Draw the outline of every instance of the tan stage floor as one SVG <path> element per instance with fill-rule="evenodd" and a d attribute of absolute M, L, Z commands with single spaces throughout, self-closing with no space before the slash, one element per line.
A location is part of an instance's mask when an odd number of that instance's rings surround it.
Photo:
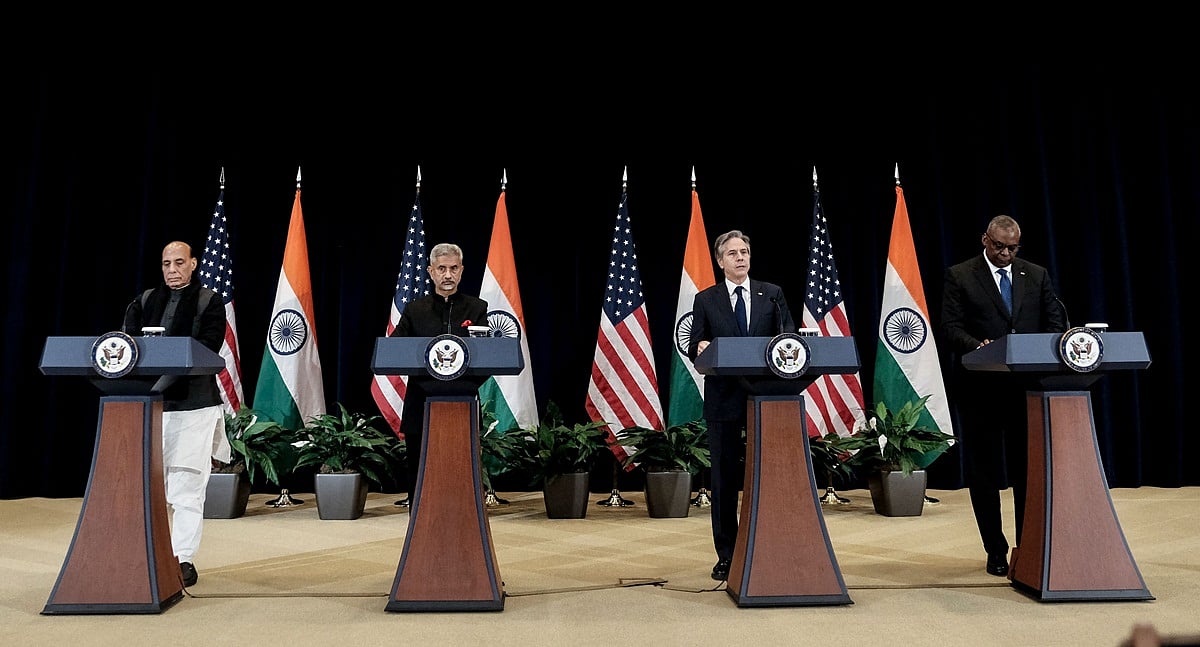
<path fill-rule="evenodd" d="M 821 507 L 852 605 L 741 608 L 709 574 L 714 562 L 707 508 L 692 507 L 687 518 L 649 519 L 641 493 L 621 493 L 635 505 L 623 508 L 590 505 L 585 519 L 548 520 L 538 492 L 500 493 L 510 503 L 487 510 L 506 600 L 500 612 L 385 612 L 407 529 L 408 512 L 394 505 L 397 494 L 371 493 L 364 516 L 352 521 L 319 520 L 313 495 L 298 493 L 302 506 L 268 508 L 269 495 L 253 494 L 245 517 L 207 520 L 201 551 L 195 561 L 201 577 L 181 601 L 157 615 L 42 615 L 72 538 L 82 499 L 0 500 L 0 645 L 160 645 L 173 647 L 231 645 L 810 645 L 833 647 L 880 644 L 989 646 L 1119 645 L 1143 622 L 1171 638 L 1200 636 L 1200 488 L 1114 490 L 1110 493 L 1129 547 L 1153 601 L 1040 602 L 1013 588 L 1006 579 L 987 575 L 966 490 L 928 492 L 941 500 L 913 518 L 875 515 L 866 490 L 840 492 L 852 502 Z M 1005 492 L 1005 517 L 1011 517 L 1011 493 Z"/>

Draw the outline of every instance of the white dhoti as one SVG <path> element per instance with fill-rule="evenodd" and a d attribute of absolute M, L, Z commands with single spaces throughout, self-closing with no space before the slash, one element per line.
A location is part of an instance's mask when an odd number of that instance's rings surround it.
<path fill-rule="evenodd" d="M 221 407 L 217 405 L 201 409 L 185 411 L 165 411 L 163 415 L 163 463 L 165 471 L 166 499 L 171 519 L 171 536 L 173 552 L 180 562 L 191 562 L 199 547 L 203 526 L 203 513 L 206 490 L 214 457 L 225 462 L 229 462 L 230 450 L 224 428 L 224 415 Z"/>

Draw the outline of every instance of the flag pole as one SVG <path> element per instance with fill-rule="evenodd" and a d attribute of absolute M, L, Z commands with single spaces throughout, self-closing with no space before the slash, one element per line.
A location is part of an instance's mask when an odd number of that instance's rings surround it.
<path fill-rule="evenodd" d="M 925 493 L 923 496 L 923 500 L 925 504 L 936 504 L 940 503 L 940 499 L 932 497 Z M 894 178 L 896 187 L 900 187 L 901 185 L 899 176 L 898 163 L 897 161 L 894 168 Z"/>
<path fill-rule="evenodd" d="M 850 503 L 850 499 L 839 495 L 838 490 L 835 490 L 833 484 L 833 470 L 826 465 L 820 466 L 826 477 L 826 492 L 820 498 L 821 503 L 831 503 L 836 505 L 840 505 Z M 817 167 L 812 165 L 812 193 L 817 194 L 821 192 L 821 188 L 817 181 Z"/>
<path fill-rule="evenodd" d="M 618 487 L 619 477 L 621 470 L 621 462 L 614 459 L 612 473 L 612 488 L 608 498 L 596 502 L 597 505 L 608 507 L 629 507 L 634 505 L 633 502 L 623 498 Z M 626 193 L 628 175 L 626 166 L 623 171 L 622 180 L 622 194 Z"/>
<path fill-rule="evenodd" d="M 691 499 L 690 505 L 694 507 L 705 508 L 711 507 L 711 500 L 708 489 L 704 486 L 710 473 L 710 468 L 701 468 L 699 475 L 701 478 L 701 484 L 695 497 Z M 693 200 L 699 200 L 695 197 L 697 189 L 695 167 L 693 164 L 691 171 L 691 189 L 693 196 Z"/>
<path fill-rule="evenodd" d="M 484 503 L 485 507 L 497 507 L 501 505 L 508 505 L 510 501 L 498 496 L 491 481 L 490 475 L 484 475 L 489 477 L 486 479 L 487 485 L 485 492 Z M 507 177 L 506 166 L 502 170 L 502 175 L 500 187 L 500 193 L 505 194 L 507 183 Z M 481 465 L 481 469 L 486 471 L 487 467 Z M 485 262 L 490 259 L 485 259 Z"/>
<path fill-rule="evenodd" d="M 265 505 L 272 508 L 289 507 L 295 505 L 299 505 L 304 503 L 304 501 L 291 496 L 288 488 L 281 488 L 280 494 L 277 498 L 267 502 Z M 301 167 L 298 166 L 296 178 L 296 189 L 298 192 L 301 188 Z"/>

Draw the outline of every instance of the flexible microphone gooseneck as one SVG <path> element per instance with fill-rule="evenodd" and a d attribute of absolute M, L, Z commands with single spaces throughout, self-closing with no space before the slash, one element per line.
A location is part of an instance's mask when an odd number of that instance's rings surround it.
<path fill-rule="evenodd" d="M 778 297 L 773 296 L 769 299 L 773 303 L 776 323 L 776 335 L 783 333 L 782 322 L 782 312 Z"/>
<path fill-rule="evenodd" d="M 121 326 L 121 330 L 127 334 L 132 335 L 134 333 L 128 329 L 129 321 L 133 307 L 137 304 L 139 298 L 135 297 L 127 306 L 124 313 L 124 317 Z"/>
<path fill-rule="evenodd" d="M 1058 297 L 1056 293 L 1052 293 L 1053 297 L 1060 307 L 1062 311 L 1063 316 L 1067 330 L 1071 328 L 1070 321 L 1066 306 L 1062 300 Z"/>

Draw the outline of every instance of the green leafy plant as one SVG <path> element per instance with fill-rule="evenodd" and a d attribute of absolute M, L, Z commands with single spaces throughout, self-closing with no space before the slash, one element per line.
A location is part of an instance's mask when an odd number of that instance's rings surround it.
<path fill-rule="evenodd" d="M 830 432 L 823 437 L 817 436 L 809 437 L 809 446 L 814 472 L 828 474 L 831 486 L 834 480 L 844 485 L 852 480 L 854 476 L 853 466 L 847 462 L 849 452 L 839 449 L 837 443 L 841 437 L 835 432 Z"/>
<path fill-rule="evenodd" d="M 623 466 L 637 465 L 648 471 L 683 470 L 695 476 L 703 467 L 711 466 L 707 439 L 706 423 L 701 419 L 673 426 L 661 431 L 637 426 L 624 429 L 617 435 L 619 444 L 634 450 L 623 460 Z"/>
<path fill-rule="evenodd" d="M 608 448 L 608 435 L 605 429 L 607 422 L 577 423 L 571 426 L 563 423 L 560 408 L 551 400 L 547 405 L 546 415 L 537 427 L 519 433 L 520 442 L 514 454 L 518 463 L 529 469 L 531 476 L 531 485 L 541 486 L 548 477 L 575 472 L 587 472 L 591 470 L 601 450 Z"/>
<path fill-rule="evenodd" d="M 296 439 L 296 434 L 248 407 L 242 407 L 235 415 L 225 414 L 225 431 L 232 450 L 232 459 L 230 463 L 216 468 L 215 472 L 236 473 L 245 472 L 253 484 L 260 472 L 269 483 L 280 485 L 280 475 L 292 471 L 297 459 L 297 449 L 293 443 Z"/>
<path fill-rule="evenodd" d="M 482 472 L 481 479 L 485 491 L 493 492 L 492 479 L 515 469 L 520 465 L 522 446 L 525 442 L 520 428 L 501 430 L 497 428 L 495 416 L 490 409 L 490 401 L 481 402 L 482 429 L 480 435 L 481 464 Z"/>
<path fill-rule="evenodd" d="M 368 416 L 361 413 L 348 411 L 341 403 L 337 403 L 338 414 L 323 414 L 312 417 L 301 431 L 297 463 L 292 471 L 311 466 L 317 465 L 319 473 L 361 473 L 364 477 L 378 485 L 382 484 L 384 478 L 393 476 L 398 457 L 403 456 L 402 444 L 392 433 L 382 431 L 378 426 L 382 419 L 380 415 Z"/>
<path fill-rule="evenodd" d="M 849 465 L 873 471 L 901 471 L 907 476 L 915 470 L 924 468 L 935 457 L 953 445 L 956 441 L 952 435 L 917 424 L 930 396 L 924 396 L 915 402 L 909 401 L 896 412 L 890 412 L 884 403 L 878 403 L 873 411 L 869 411 L 867 420 L 852 435 L 831 440 L 830 444 L 835 450 L 846 454 L 845 461 Z"/>

